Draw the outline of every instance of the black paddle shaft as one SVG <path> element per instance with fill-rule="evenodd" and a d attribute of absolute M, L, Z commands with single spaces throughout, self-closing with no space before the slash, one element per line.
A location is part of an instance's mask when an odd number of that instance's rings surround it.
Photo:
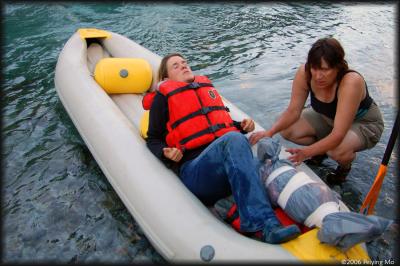
<path fill-rule="evenodd" d="M 397 114 L 396 119 L 390 136 L 384 155 L 381 164 L 387 166 L 389 160 L 397 138 L 399 131 L 399 112 L 397 112 Z"/>

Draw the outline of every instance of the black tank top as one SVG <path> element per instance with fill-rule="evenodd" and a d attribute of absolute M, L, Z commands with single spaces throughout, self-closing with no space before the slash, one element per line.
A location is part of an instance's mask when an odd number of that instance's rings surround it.
<path fill-rule="evenodd" d="M 308 87 L 310 92 L 311 100 L 311 106 L 315 111 L 328 117 L 332 119 L 334 119 L 336 113 L 337 105 L 338 97 L 337 99 L 337 94 L 338 90 L 341 80 L 340 80 L 337 85 L 335 93 L 335 97 L 333 101 L 329 103 L 327 103 L 320 101 L 316 98 L 314 93 L 312 89 L 311 90 L 311 85 L 308 81 Z M 365 81 L 366 91 L 366 95 L 365 97 L 360 103 L 358 111 L 357 111 L 355 119 L 357 119 L 363 116 L 368 110 L 373 101 L 368 92 L 368 88 L 366 83 Z M 355 72 L 359 74 L 361 77 L 361 74 L 354 70 L 347 70 L 343 76 L 351 72 Z"/>

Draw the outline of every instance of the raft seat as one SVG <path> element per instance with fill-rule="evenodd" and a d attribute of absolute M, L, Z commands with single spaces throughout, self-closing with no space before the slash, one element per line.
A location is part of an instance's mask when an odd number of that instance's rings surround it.
<path fill-rule="evenodd" d="M 88 68 L 93 77 L 95 69 L 95 68 L 97 64 L 101 59 L 110 57 L 110 54 L 98 43 L 94 42 L 89 45 L 87 51 L 87 56 Z"/>
<path fill-rule="evenodd" d="M 151 66 L 147 60 L 140 58 L 123 58 L 111 57 L 107 50 L 96 41 L 92 41 L 88 43 L 87 54 L 87 64 L 89 71 L 96 81 L 108 94 L 143 93 L 150 89 L 153 79 L 153 75 Z"/>
<path fill-rule="evenodd" d="M 106 91 L 114 102 L 125 115 L 128 119 L 137 129 L 143 138 L 147 138 L 147 128 L 145 125 L 148 121 L 148 111 L 146 112 L 142 109 L 134 108 L 137 106 L 142 106 L 137 104 L 138 99 L 137 95 L 133 95 L 134 91 L 125 88 L 121 91 L 125 93 L 110 93 Z M 115 67 L 115 63 L 129 64 L 132 58 L 113 58 L 107 50 L 103 48 L 103 46 L 96 42 L 93 42 L 89 44 L 87 51 L 87 66 L 92 76 L 95 77 L 96 66 L 103 61 L 100 60 L 109 59 L 115 60 L 110 65 L 110 60 L 101 71 L 107 71 L 107 68 Z M 145 64 L 144 67 L 148 68 L 146 75 L 146 84 L 140 89 L 146 91 L 150 88 L 152 78 L 151 69 L 147 63 L 143 61 L 136 62 L 136 67 Z M 128 83 L 132 80 L 122 80 L 119 82 Z"/>
<path fill-rule="evenodd" d="M 109 58 L 101 58 L 96 64 L 94 71 L 94 78 L 99 85 L 109 94 L 125 94 L 133 93 L 140 94 L 149 90 L 151 86 L 153 77 L 151 66 L 147 60 L 140 58 L 123 58 L 111 57 Z"/>

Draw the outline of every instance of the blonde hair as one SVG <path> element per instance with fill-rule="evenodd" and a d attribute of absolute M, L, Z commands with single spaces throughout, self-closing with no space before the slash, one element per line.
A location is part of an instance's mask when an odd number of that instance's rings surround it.
<path fill-rule="evenodd" d="M 159 82 L 163 80 L 164 78 L 168 78 L 168 74 L 167 63 L 170 58 L 176 56 L 178 56 L 184 59 L 185 59 L 181 54 L 177 53 L 171 53 L 162 58 L 158 71 L 157 82 Z"/>

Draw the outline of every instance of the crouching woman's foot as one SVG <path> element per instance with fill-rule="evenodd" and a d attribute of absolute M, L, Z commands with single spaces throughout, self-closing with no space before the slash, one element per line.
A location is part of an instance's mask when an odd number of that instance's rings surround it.
<path fill-rule="evenodd" d="M 325 154 L 321 154 L 323 155 L 318 155 L 314 156 L 309 159 L 305 160 L 304 163 L 308 165 L 319 166 L 321 165 L 324 160 L 328 158 L 329 157 Z"/>
<path fill-rule="evenodd" d="M 267 243 L 274 244 L 278 244 L 286 242 L 293 239 L 297 237 L 301 234 L 301 232 L 298 226 L 294 224 L 290 225 L 291 226 L 284 227 L 276 222 L 275 221 L 271 222 L 267 221 L 266 225 L 263 231 L 263 233 L 262 240 Z"/>
<path fill-rule="evenodd" d="M 328 174 L 326 178 L 328 185 L 340 185 L 347 180 L 346 179 L 346 178 L 349 173 L 351 169 L 351 165 L 343 167 L 344 166 L 339 165 L 334 171 Z"/>

